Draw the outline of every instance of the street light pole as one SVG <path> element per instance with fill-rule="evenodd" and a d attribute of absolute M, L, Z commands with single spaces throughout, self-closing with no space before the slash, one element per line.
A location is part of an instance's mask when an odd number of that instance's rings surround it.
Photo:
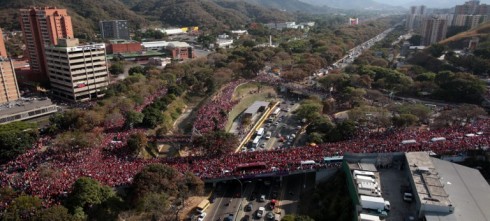
<path fill-rule="evenodd" d="M 234 220 L 236 221 L 238 217 L 239 210 L 241 209 L 243 198 L 242 200 L 243 194 L 243 186 L 242 182 L 238 179 L 239 178 L 233 177 L 235 181 L 236 179 L 240 184 L 240 201 L 239 206 L 235 214 L 236 214 Z"/>

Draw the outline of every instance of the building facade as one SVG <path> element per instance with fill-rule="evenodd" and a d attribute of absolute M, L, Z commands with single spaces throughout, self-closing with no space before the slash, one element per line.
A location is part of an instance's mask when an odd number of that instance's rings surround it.
<path fill-rule="evenodd" d="M 41 7 L 43 8 L 32 7 L 32 8 L 20 10 L 20 21 L 28 54 L 31 70 L 35 71 L 42 75 L 41 79 L 45 79 L 47 83 L 47 71 L 44 53 L 44 48 L 53 45 L 57 45 L 59 38 L 73 38 L 73 30 L 70 16 L 68 16 L 66 9 L 59 9 L 55 7 Z"/>
<path fill-rule="evenodd" d="M 106 56 L 105 44 L 78 45 L 78 39 L 60 39 L 58 46 L 51 46 L 46 48 L 46 57 L 48 69 L 48 74 L 51 84 L 51 88 L 53 95 L 66 100 L 78 102 L 90 100 L 95 98 L 102 97 L 109 83 L 109 79 Z"/>
<path fill-rule="evenodd" d="M 142 46 L 140 42 L 123 40 L 111 40 L 107 46 L 107 54 L 129 53 L 138 53 L 142 52 Z"/>
<path fill-rule="evenodd" d="M 20 94 L 14 68 L 12 61 L 8 58 L 6 53 L 5 46 L 2 33 L 0 28 L 0 104 L 2 104 L 18 100 L 20 98 Z"/>
<path fill-rule="evenodd" d="M 422 29 L 422 39 L 423 45 L 428 45 L 439 42 L 445 38 L 447 31 L 447 20 L 435 17 L 432 17 L 424 19 Z"/>
<path fill-rule="evenodd" d="M 20 94 L 16 77 L 13 64 L 8 58 L 4 57 L 0 57 L 0 104 L 1 104 L 14 101 L 19 99 L 20 98 Z"/>
<path fill-rule="evenodd" d="M 0 57 L 8 57 L 7 54 L 7 53 L 3 37 L 3 33 L 1 27 L 0 29 Z"/>
<path fill-rule="evenodd" d="M 130 35 L 128 21 L 126 20 L 112 20 L 108 21 L 101 21 L 99 24 L 101 33 L 101 37 L 104 39 L 124 39 L 128 40 L 130 39 Z"/>

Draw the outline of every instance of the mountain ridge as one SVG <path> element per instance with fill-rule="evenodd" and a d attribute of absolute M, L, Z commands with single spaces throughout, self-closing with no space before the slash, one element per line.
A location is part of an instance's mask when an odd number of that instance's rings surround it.
<path fill-rule="evenodd" d="M 196 26 L 207 27 L 213 29 L 220 29 L 242 27 L 252 21 L 262 22 L 279 21 L 285 21 L 294 17 L 292 14 L 282 11 L 264 7 L 257 5 L 238 1 L 220 0 L 216 1 L 212 0 L 105 0 L 101 1 L 95 0 L 37 0 L 35 5 L 39 7 L 48 6 L 55 6 L 59 8 L 66 8 L 72 19 L 75 34 L 79 37 L 84 36 L 90 39 L 98 32 L 98 23 L 100 20 L 119 19 L 125 19 L 129 21 L 132 29 L 137 29 L 149 26 Z M 33 4 L 31 0 L 4 0 L 0 2 L 0 27 L 9 30 L 20 30 L 19 17 L 19 9 L 29 7 Z"/>

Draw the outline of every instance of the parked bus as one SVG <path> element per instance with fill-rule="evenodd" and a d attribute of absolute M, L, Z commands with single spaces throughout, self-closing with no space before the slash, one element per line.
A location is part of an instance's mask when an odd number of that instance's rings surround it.
<path fill-rule="evenodd" d="M 404 140 L 400 143 L 403 144 L 405 145 L 406 144 L 413 144 L 417 143 L 417 141 L 413 139 L 409 140 Z"/>
<path fill-rule="evenodd" d="M 313 160 L 307 160 L 306 161 L 302 161 L 299 163 L 303 166 L 304 165 L 313 165 L 317 163 Z"/>
<path fill-rule="evenodd" d="M 241 171 L 256 170 L 260 170 L 267 169 L 267 164 L 264 162 L 255 162 L 253 163 L 247 163 L 239 164 L 235 167 L 235 171 Z"/>
<path fill-rule="evenodd" d="M 272 116 L 276 116 L 280 113 L 281 109 L 280 108 L 276 108 L 271 114 Z"/>
<path fill-rule="evenodd" d="M 256 136 L 252 143 L 254 149 L 255 148 L 259 146 L 259 143 L 261 136 Z"/>
<path fill-rule="evenodd" d="M 343 159 L 343 156 L 335 156 L 331 157 L 324 157 L 324 163 L 328 164 L 329 163 L 342 163 Z"/>
<path fill-rule="evenodd" d="M 259 128 L 257 131 L 256 135 L 258 136 L 256 137 L 262 137 L 264 134 L 264 130 L 266 129 L 262 128 Z"/>
<path fill-rule="evenodd" d="M 444 141 L 447 139 L 443 137 L 435 137 L 433 138 L 429 141 L 434 142 Z"/>

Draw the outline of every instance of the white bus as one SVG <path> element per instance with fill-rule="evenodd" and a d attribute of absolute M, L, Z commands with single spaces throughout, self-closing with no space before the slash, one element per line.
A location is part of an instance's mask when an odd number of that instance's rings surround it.
<path fill-rule="evenodd" d="M 271 115 L 276 116 L 280 113 L 281 109 L 280 108 L 276 108 L 274 111 L 274 113 L 273 111 Z"/>
<path fill-rule="evenodd" d="M 447 139 L 443 137 L 435 137 L 430 140 L 432 142 L 444 141 Z"/>
<path fill-rule="evenodd" d="M 256 135 L 258 136 L 256 137 L 262 137 L 264 134 L 264 128 L 259 128 L 257 131 Z"/>
<path fill-rule="evenodd" d="M 400 143 L 403 144 L 412 144 L 417 143 L 417 141 L 413 139 L 409 140 L 404 140 Z"/>
<path fill-rule="evenodd" d="M 256 136 L 252 143 L 254 148 L 258 147 L 259 145 L 259 143 L 261 136 Z"/>

